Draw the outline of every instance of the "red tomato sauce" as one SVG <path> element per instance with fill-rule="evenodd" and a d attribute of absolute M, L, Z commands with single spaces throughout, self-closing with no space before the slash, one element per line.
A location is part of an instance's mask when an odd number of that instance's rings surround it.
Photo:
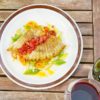
<path fill-rule="evenodd" d="M 47 29 L 45 30 L 46 32 L 46 34 L 42 36 L 35 38 L 33 38 L 22 45 L 22 47 L 18 49 L 18 52 L 22 55 L 30 53 L 34 50 L 35 50 L 37 46 L 43 43 L 52 35 L 56 36 L 54 35 L 56 35 L 55 31 L 51 30 L 53 31 L 47 31 Z"/>

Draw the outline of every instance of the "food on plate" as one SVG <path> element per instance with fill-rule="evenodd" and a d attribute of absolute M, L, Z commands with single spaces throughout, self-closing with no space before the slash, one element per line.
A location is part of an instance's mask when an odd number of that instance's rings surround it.
<path fill-rule="evenodd" d="M 26 23 L 23 27 L 17 30 L 13 37 L 12 37 L 10 46 L 7 49 L 8 52 L 10 52 L 13 58 L 21 62 L 22 65 L 26 66 L 24 73 L 26 75 L 35 75 L 43 77 L 54 74 L 54 70 L 52 70 L 52 66 L 56 65 L 58 66 L 66 63 L 65 58 L 67 57 L 67 53 L 64 52 L 66 46 L 62 41 L 61 31 L 60 33 L 57 28 L 53 25 L 47 24 L 49 25 L 44 26 L 37 23 L 33 21 L 29 21 L 31 22 Z"/>

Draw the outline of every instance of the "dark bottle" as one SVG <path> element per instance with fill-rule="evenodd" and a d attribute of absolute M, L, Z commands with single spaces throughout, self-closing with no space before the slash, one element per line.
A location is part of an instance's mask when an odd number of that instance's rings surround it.
<path fill-rule="evenodd" d="M 94 79 L 100 82 L 100 58 L 99 58 L 94 65 L 93 70 L 93 75 Z"/>

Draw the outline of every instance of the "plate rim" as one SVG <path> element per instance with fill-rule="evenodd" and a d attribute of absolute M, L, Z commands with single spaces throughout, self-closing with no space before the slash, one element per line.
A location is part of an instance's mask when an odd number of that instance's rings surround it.
<path fill-rule="evenodd" d="M 50 83 L 42 84 L 43 85 L 30 84 L 22 81 L 13 76 L 6 68 L 7 65 L 4 64 L 1 57 L 1 52 L 0 53 L 0 64 L 1 62 L 0 66 L 3 71 L 7 76 L 7 77 L 15 83 L 23 87 L 30 89 L 37 89 L 35 90 L 42 89 L 46 89 L 54 87 L 62 83 L 68 79 L 74 72 L 78 67 L 80 61 L 82 56 L 83 48 L 83 41 L 81 33 L 79 28 L 75 21 L 70 15 L 59 8 L 48 4 L 33 4 L 31 5 L 25 6 L 21 8 L 13 13 L 5 20 L 0 29 L 0 34 L 1 32 L 0 37 L 0 44 L 1 42 L 2 34 L 6 26 L 12 19 L 13 18 L 17 15 L 24 11 L 31 9 L 37 8 L 41 8 L 48 9 L 52 10 L 60 14 L 66 18 L 67 18 L 67 19 L 72 25 L 76 33 L 78 41 L 78 53 L 76 57 L 75 61 L 69 71 L 63 76 L 59 79 Z M 0 51 L 1 51 L 1 47 L 0 46 Z"/>

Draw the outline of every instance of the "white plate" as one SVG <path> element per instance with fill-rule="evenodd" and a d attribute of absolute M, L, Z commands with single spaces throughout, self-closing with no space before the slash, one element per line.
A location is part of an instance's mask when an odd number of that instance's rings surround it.
<path fill-rule="evenodd" d="M 9 18 L 5 21 L 0 30 L 1 35 L 2 33 L 0 46 L 1 52 L 0 61 L 2 69 L 9 78 L 16 83 L 24 87 L 32 89 L 45 89 L 53 87 L 63 82 L 69 78 L 71 76 L 78 66 L 79 63 L 82 55 L 83 47 L 82 37 L 78 27 L 74 20 L 66 13 L 60 9 L 56 7 L 49 5 L 45 5 L 42 4 L 38 5 L 30 5 L 22 8 L 13 13 Z M 63 41 L 68 47 L 66 50 L 67 54 L 68 52 L 68 56 L 66 59 L 66 64 L 63 65 L 59 67 L 52 68 L 56 70 L 55 74 L 48 77 L 43 78 L 39 78 L 34 76 L 26 76 L 22 74 L 23 70 L 25 70 L 25 66 L 24 68 L 18 61 L 13 61 L 13 60 L 7 49 L 10 43 L 11 37 L 13 36 L 17 29 L 21 27 L 29 21 L 32 20 L 33 20 L 42 25 L 51 24 L 57 27 L 63 34 Z"/>

